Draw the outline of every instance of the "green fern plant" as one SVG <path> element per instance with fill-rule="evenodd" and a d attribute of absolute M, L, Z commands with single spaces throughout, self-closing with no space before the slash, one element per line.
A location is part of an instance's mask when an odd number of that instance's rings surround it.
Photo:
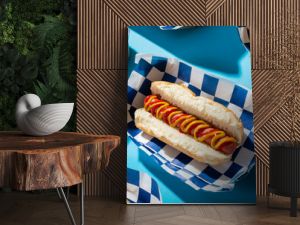
<path fill-rule="evenodd" d="M 34 33 L 33 48 L 37 53 L 39 60 L 39 75 L 38 80 L 34 84 L 36 94 L 39 95 L 43 103 L 64 102 L 74 102 L 76 95 L 76 89 L 75 85 L 76 79 L 76 74 L 74 52 L 76 42 L 72 34 L 72 27 L 61 15 L 57 17 L 44 16 L 44 22 L 35 27 Z M 75 122 L 70 125 L 74 127 Z"/>
<path fill-rule="evenodd" d="M 46 102 L 65 100 L 74 100 L 75 92 L 75 81 L 76 73 L 74 63 L 74 57 L 72 53 L 72 35 L 70 35 L 70 26 L 61 17 L 55 17 L 45 16 L 45 22 L 35 27 L 35 38 L 33 42 L 33 46 L 38 52 L 40 64 L 40 81 L 35 83 L 37 93 L 41 94 L 40 98 Z"/>

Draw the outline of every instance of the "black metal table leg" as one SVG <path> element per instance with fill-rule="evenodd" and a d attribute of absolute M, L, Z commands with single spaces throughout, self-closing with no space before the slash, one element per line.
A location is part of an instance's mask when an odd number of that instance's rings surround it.
<path fill-rule="evenodd" d="M 66 192 L 65 190 L 66 194 L 64 195 L 66 195 L 66 199 L 69 199 L 70 191 L 70 187 L 66 187 Z M 60 191 L 59 193 L 58 188 L 57 190 L 56 188 L 59 199 L 63 199 L 62 198 L 60 195 Z"/>
<path fill-rule="evenodd" d="M 297 197 L 291 197 L 290 208 L 290 216 L 293 217 L 297 217 Z"/>
<path fill-rule="evenodd" d="M 65 194 L 63 190 L 63 188 L 59 187 L 61 188 L 57 188 L 58 197 L 62 199 L 66 208 L 71 221 L 72 225 L 77 225 L 76 221 L 75 220 L 71 209 Z M 77 186 L 79 186 L 80 196 L 80 225 L 84 225 L 84 188 L 82 183 L 81 183 Z"/>

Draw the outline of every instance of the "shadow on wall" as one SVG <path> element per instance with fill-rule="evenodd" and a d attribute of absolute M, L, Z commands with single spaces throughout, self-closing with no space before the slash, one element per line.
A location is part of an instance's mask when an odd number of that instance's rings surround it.
<path fill-rule="evenodd" d="M 136 32 L 157 45 L 162 47 L 167 51 L 179 58 L 201 68 L 218 71 L 220 71 L 229 75 L 234 76 L 239 73 L 239 67 L 238 63 L 240 58 L 245 54 L 246 50 L 240 40 L 239 34 L 235 26 L 225 27 L 198 27 L 179 30 L 174 31 L 170 30 L 161 30 L 155 26 L 151 27 L 131 26 L 130 29 Z M 197 43 L 197 45 L 187 44 L 188 43 Z"/>

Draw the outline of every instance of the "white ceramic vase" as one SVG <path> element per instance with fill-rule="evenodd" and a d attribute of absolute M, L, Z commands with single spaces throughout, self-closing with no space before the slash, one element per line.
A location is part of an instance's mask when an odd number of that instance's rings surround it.
<path fill-rule="evenodd" d="M 41 105 L 41 100 L 37 95 L 33 94 L 26 94 L 19 99 L 16 105 L 16 121 L 19 129 L 26 134 L 36 136 L 43 136 L 51 134 L 56 132 L 62 129 L 66 124 L 69 120 L 72 114 L 74 103 L 62 103 Z"/>

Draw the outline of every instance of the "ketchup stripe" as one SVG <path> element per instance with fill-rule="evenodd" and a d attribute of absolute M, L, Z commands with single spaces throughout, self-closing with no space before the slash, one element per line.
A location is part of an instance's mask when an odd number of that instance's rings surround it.
<path fill-rule="evenodd" d="M 181 132 L 192 136 L 198 141 L 207 144 L 214 149 L 221 152 L 225 154 L 231 154 L 235 149 L 237 145 L 236 139 L 227 135 L 224 131 L 218 129 L 213 127 L 204 121 L 200 120 L 193 116 L 185 113 L 178 108 L 159 98 L 155 95 L 150 95 L 145 98 L 144 105 L 145 110 L 149 112 L 158 119 L 162 120 L 169 125 L 176 128 Z"/>

